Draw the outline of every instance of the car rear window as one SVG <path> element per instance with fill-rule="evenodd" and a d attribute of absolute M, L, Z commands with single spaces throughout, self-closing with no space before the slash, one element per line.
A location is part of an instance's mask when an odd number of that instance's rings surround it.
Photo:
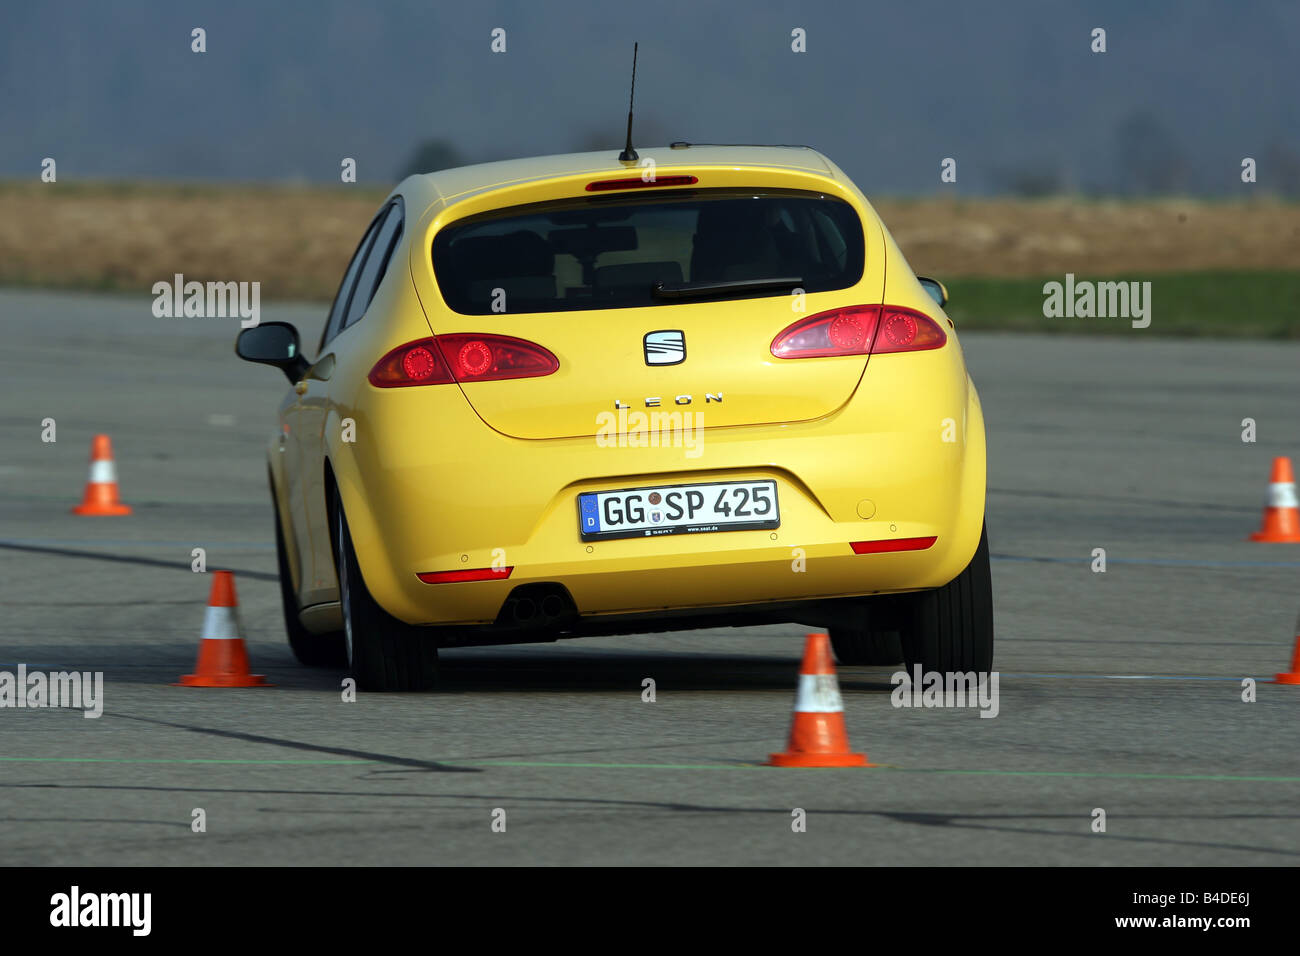
<path fill-rule="evenodd" d="M 667 298 L 654 293 L 657 282 L 674 289 L 703 284 L 795 278 L 806 293 L 848 288 L 860 280 L 864 266 L 864 238 L 857 212 L 844 201 L 814 192 L 759 190 L 683 190 L 667 194 L 606 197 L 516 207 L 458 221 L 439 231 L 433 242 L 432 259 L 438 285 L 448 306 L 461 314 L 519 313 L 640 307 L 699 301 L 789 294 L 788 288 L 714 291 L 701 297 Z"/>

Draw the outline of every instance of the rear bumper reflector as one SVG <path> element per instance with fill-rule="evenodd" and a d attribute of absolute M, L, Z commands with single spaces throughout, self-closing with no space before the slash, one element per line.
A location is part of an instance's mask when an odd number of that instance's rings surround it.
<path fill-rule="evenodd" d="M 893 552 L 926 550 L 936 542 L 937 536 L 855 542 L 851 542 L 851 546 L 855 554 L 869 554 Z"/>
<path fill-rule="evenodd" d="M 513 566 L 498 568 L 466 569 L 449 571 L 417 573 L 419 580 L 426 584 L 449 583 L 504 579 L 509 578 L 513 570 Z"/>

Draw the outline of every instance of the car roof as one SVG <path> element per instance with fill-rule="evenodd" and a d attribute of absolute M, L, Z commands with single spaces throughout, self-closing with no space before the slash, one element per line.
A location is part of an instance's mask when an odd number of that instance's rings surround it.
<path fill-rule="evenodd" d="M 809 147 L 793 146 L 720 145 L 688 145 L 676 147 L 638 148 L 639 162 L 620 162 L 618 149 L 517 159 L 458 167 L 409 177 L 394 191 L 417 201 L 439 202 L 448 205 L 486 190 L 570 175 L 586 174 L 615 176 L 639 170 L 646 159 L 654 160 L 656 171 L 665 171 L 673 167 L 700 167 L 714 166 L 792 169 L 824 176 L 832 180 L 842 179 L 843 174 L 819 152 Z"/>

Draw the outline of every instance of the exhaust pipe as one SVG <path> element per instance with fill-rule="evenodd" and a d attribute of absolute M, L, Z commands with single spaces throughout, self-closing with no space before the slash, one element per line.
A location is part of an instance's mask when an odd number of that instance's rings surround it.
<path fill-rule="evenodd" d="M 496 628 L 523 629 L 562 627 L 577 619 L 577 610 L 571 597 L 562 585 L 550 581 L 517 586 L 504 601 L 495 622 Z"/>
<path fill-rule="evenodd" d="M 530 598 L 524 597 L 518 599 L 514 602 L 513 613 L 513 617 L 516 624 L 521 625 L 526 625 L 532 622 L 537 615 L 537 603 Z"/>
<path fill-rule="evenodd" d="M 542 599 L 541 610 L 542 614 L 548 623 L 560 617 L 565 612 L 565 604 L 559 596 L 553 593 L 549 593 Z"/>

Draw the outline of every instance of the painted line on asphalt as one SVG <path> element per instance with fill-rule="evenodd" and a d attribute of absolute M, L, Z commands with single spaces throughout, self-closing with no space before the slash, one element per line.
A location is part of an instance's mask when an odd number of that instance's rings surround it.
<path fill-rule="evenodd" d="M 879 765 L 871 769 L 902 773 L 925 773 L 955 775 L 983 775 L 987 776 L 1139 779 L 1174 781 L 1270 782 L 1284 783 L 1300 783 L 1300 777 L 1187 774 L 1121 773 L 1084 771 L 1031 771 L 930 768 L 911 768 L 892 765 Z M 735 769 L 768 770 L 775 769 L 762 764 L 613 764 L 512 761 L 457 761 L 463 764 L 477 766 L 499 766 L 570 769 L 653 769 L 720 770 Z M 850 770 L 864 768 L 780 768 L 787 769 L 819 770 L 832 769 Z"/>
<path fill-rule="evenodd" d="M 1190 559 L 1156 558 L 1134 558 L 1112 557 L 1108 555 L 1106 564 L 1169 567 L 1216 568 L 1243 568 L 1300 567 L 1300 561 L 1206 561 Z M 991 561 L 999 561 L 1090 565 L 1093 557 L 1064 557 L 990 554 Z"/>
<path fill-rule="evenodd" d="M 1102 675 L 1080 674 L 1038 673 L 1000 673 L 998 678 L 1042 678 L 1080 680 L 1127 680 L 1180 681 L 1224 681 L 1238 683 L 1250 675 L 1244 675 L 1240 677 L 1175 675 Z M 1250 677 L 1258 683 L 1274 683 L 1273 677 Z"/>
<path fill-rule="evenodd" d="M 137 548 L 155 547 L 164 548 L 182 548 L 188 551 L 197 544 L 209 549 L 219 548 L 226 549 L 273 550 L 274 544 L 270 542 L 197 542 L 193 540 L 185 541 L 134 540 L 122 539 L 99 539 L 77 540 L 30 538 L 0 538 L 0 546 L 37 547 L 66 547 Z"/>
<path fill-rule="evenodd" d="M 125 538 L 99 538 L 95 540 L 77 541 L 43 537 L 0 537 L 0 545 L 18 545 L 27 548 L 50 548 L 55 545 L 64 548 L 184 548 L 188 551 L 195 546 L 195 541 L 161 541 L 125 540 Z M 209 544 L 198 542 L 206 548 L 246 548 L 252 550 L 263 551 L 275 549 L 273 542 L 259 541 L 214 541 Z"/>
<path fill-rule="evenodd" d="M 169 561 L 146 557 L 89 551 L 43 545 L 21 544 L 0 540 L 0 549 L 23 552 L 139 565 L 194 573 L 190 561 Z M 224 570 L 230 570 L 242 577 L 270 581 L 279 581 L 279 574 L 225 566 Z"/>
<path fill-rule="evenodd" d="M 1252 783 L 1300 783 L 1300 777 L 1215 774 L 1175 774 L 1086 771 L 1029 771 L 985 769 L 913 768 L 891 765 L 880 765 L 867 769 L 899 773 L 916 773 L 1010 777 L 1096 778 L 1107 779 Z M 709 764 L 614 763 L 535 761 L 469 760 L 456 759 L 456 763 L 462 766 L 558 769 L 715 770 L 769 770 L 778 769 L 755 763 Z M 302 765 L 363 765 L 382 761 L 358 760 L 266 760 L 246 759 L 23 757 L 0 757 L 0 762 L 57 763 L 149 764 Z M 851 770 L 865 768 L 780 768 L 785 769 L 822 770 L 830 769 Z"/>
<path fill-rule="evenodd" d="M 357 759 L 315 760 L 226 759 L 188 758 L 95 758 L 73 757 L 10 757 L 0 756 L 0 762 L 19 763 L 93 763 L 116 764 L 206 764 L 251 765 L 356 765 L 373 763 L 374 761 Z"/>

